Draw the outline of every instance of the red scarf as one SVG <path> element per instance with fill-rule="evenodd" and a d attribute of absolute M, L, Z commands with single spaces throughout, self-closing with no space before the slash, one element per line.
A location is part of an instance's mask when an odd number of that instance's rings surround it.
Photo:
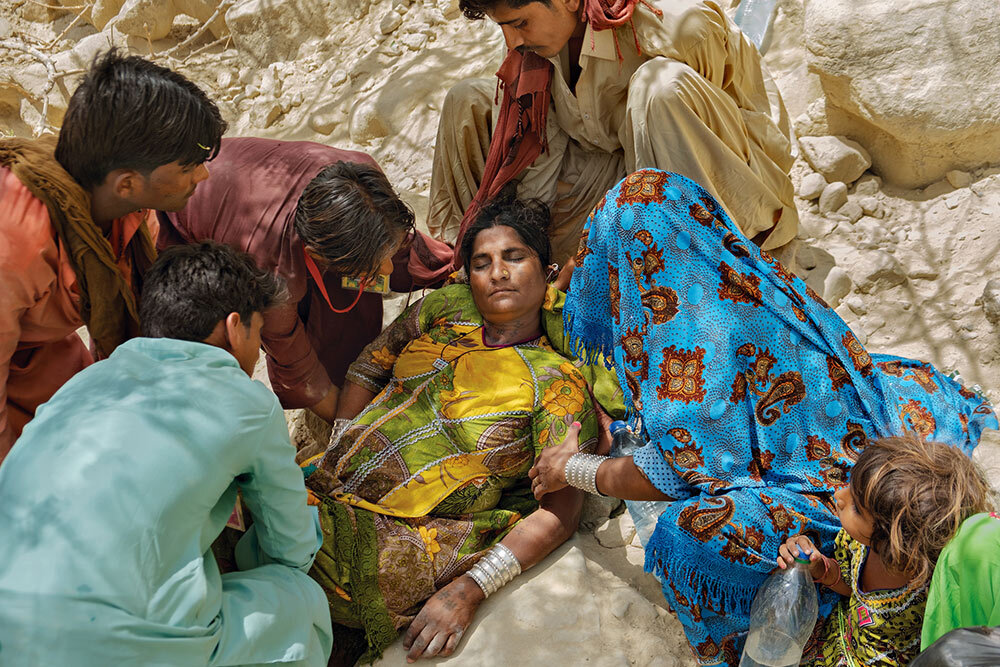
<path fill-rule="evenodd" d="M 456 243 L 452 266 L 456 269 L 461 265 L 459 254 L 462 238 L 484 204 L 499 193 L 504 187 L 537 159 L 547 146 L 545 127 L 550 98 L 550 87 L 552 76 L 552 63 L 533 53 L 510 50 L 497 73 L 503 95 L 499 116 L 489 148 L 482 182 L 472 202 L 464 214 Z M 589 22 L 593 30 L 615 29 L 631 21 L 636 4 L 642 2 L 658 15 L 663 14 L 644 0 L 584 0 L 582 20 Z M 618 56 L 622 58 L 616 37 L 615 43 Z"/>

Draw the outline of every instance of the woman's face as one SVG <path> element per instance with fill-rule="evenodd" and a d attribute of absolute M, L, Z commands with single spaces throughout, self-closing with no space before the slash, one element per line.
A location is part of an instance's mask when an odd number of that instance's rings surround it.
<path fill-rule="evenodd" d="M 546 289 L 544 272 L 538 254 L 523 242 L 520 236 L 512 228 L 505 226 L 495 226 L 480 232 L 475 240 L 469 265 L 469 281 L 475 303 L 485 320 L 493 324 L 505 324 L 537 313 L 543 303 Z"/>

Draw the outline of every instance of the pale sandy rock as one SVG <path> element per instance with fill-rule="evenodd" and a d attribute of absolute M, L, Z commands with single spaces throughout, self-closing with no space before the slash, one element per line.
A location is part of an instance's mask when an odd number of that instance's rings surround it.
<path fill-rule="evenodd" d="M 396 30 L 402 23 L 403 19 L 401 14 L 397 11 L 393 10 L 386 13 L 380 22 L 379 27 L 382 34 L 389 34 Z"/>
<path fill-rule="evenodd" d="M 843 303 L 855 314 L 860 316 L 867 313 L 867 307 L 863 299 L 857 295 L 853 295 L 845 299 Z"/>
<path fill-rule="evenodd" d="M 592 529 L 603 524 L 622 503 L 620 499 L 590 494 L 586 494 L 584 499 L 580 521 L 581 528 Z"/>
<path fill-rule="evenodd" d="M 799 238 L 807 238 L 820 239 L 826 237 L 837 227 L 838 221 L 831 218 L 807 213 L 800 216 L 800 221 L 798 235 Z"/>
<path fill-rule="evenodd" d="M 1000 3 L 977 0 L 901 0 L 889 3 L 879 0 L 826 0 L 806 3 L 805 40 L 812 70 L 818 73 L 826 96 L 827 125 L 831 133 L 845 135 L 861 142 L 871 154 L 875 171 L 895 184 L 910 188 L 934 181 L 953 168 L 966 169 L 995 160 L 1000 151 L 1000 88 L 996 84 L 996 65 L 1000 58 Z"/>
<path fill-rule="evenodd" d="M 265 97 L 255 102 L 251 111 L 251 122 L 256 128 L 265 129 L 271 126 L 283 112 L 281 101 L 269 97 Z"/>
<path fill-rule="evenodd" d="M 864 214 L 862 207 L 858 202 L 848 201 L 837 210 L 838 214 L 846 218 L 852 224 L 858 221 Z"/>
<path fill-rule="evenodd" d="M 828 182 L 840 181 L 846 183 L 851 183 L 858 179 L 872 163 L 866 150 L 858 143 L 845 137 L 833 136 L 823 136 L 821 137 L 800 137 L 799 142 L 803 156 L 813 169 L 824 176 Z"/>
<path fill-rule="evenodd" d="M 945 175 L 946 180 L 955 188 L 962 188 L 970 186 L 972 182 L 972 176 L 968 172 L 960 170 L 950 170 Z"/>
<path fill-rule="evenodd" d="M 858 199 L 858 203 L 864 215 L 868 215 L 874 217 L 880 217 L 883 212 L 878 198 L 873 196 L 866 196 Z"/>
<path fill-rule="evenodd" d="M 228 70 L 221 70 L 216 77 L 216 83 L 221 90 L 227 90 L 234 85 L 236 78 L 233 72 Z"/>
<path fill-rule="evenodd" d="M 819 211 L 823 214 L 831 213 L 836 211 L 847 202 L 848 197 L 846 183 L 838 182 L 829 183 L 824 189 L 819 199 Z"/>
<path fill-rule="evenodd" d="M 878 193 L 882 186 L 882 179 L 874 174 L 866 173 L 857 180 L 854 186 L 854 191 L 856 195 L 863 196 L 874 195 Z"/>
<path fill-rule="evenodd" d="M 56 72 L 61 72 L 86 69 L 97 54 L 105 51 L 114 46 L 119 47 L 127 47 L 126 39 L 120 32 L 108 31 L 86 36 L 71 49 L 55 54 L 52 59 Z M 56 125 L 60 124 L 72 93 L 80 81 L 82 75 L 60 77 L 48 95 L 48 121 Z M 27 67 L 15 69 L 11 74 L 13 81 L 25 90 L 36 91 L 39 95 L 44 90 L 47 79 L 47 71 L 44 65 L 36 61 Z M 33 126 L 40 117 L 41 104 L 22 107 L 22 117 L 28 116 L 32 119 L 24 118 L 28 124 Z"/>
<path fill-rule="evenodd" d="M 357 144 L 363 144 L 377 138 L 385 137 L 389 131 L 386 119 L 378 112 L 376 95 L 360 100 L 351 111 L 349 122 L 350 139 Z"/>
<path fill-rule="evenodd" d="M 853 287 L 853 282 L 850 276 L 845 270 L 840 267 L 834 266 L 830 270 L 825 279 L 822 292 L 823 298 L 830 306 L 836 308 L 844 297 L 850 293 Z"/>
<path fill-rule="evenodd" d="M 877 251 L 866 255 L 857 267 L 862 273 L 862 277 L 858 284 L 859 291 L 863 293 L 871 293 L 875 291 L 881 291 L 904 283 L 908 280 L 905 271 L 896 258 L 883 251 Z"/>
<path fill-rule="evenodd" d="M 1000 326 L 1000 278 L 993 278 L 987 282 L 983 292 L 980 298 L 982 309 L 988 321 L 995 326 Z"/>
<path fill-rule="evenodd" d="M 213 0 L 126 0 L 117 12 L 114 24 L 116 29 L 128 35 L 155 40 L 162 39 L 169 34 L 175 19 L 180 14 L 190 16 L 201 22 L 208 20 L 214 13 L 218 3 Z M 209 31 L 218 38 L 226 33 L 226 23 L 220 15 L 209 27 Z M 108 16 L 114 4 L 109 3 L 101 8 L 100 16 L 102 21 L 107 18 L 98 28 L 103 28 L 113 15 Z"/>
<path fill-rule="evenodd" d="M 273 62 L 294 59 L 302 43 L 314 37 L 326 35 L 328 27 L 322 6 L 308 0 L 239 0 L 225 13 L 225 22 L 232 35 L 233 41 L 243 56 L 258 65 L 266 65 Z M 340 3 L 328 3 L 336 6 Z"/>
<path fill-rule="evenodd" d="M 594 534 L 599 543 L 606 548 L 612 548 L 621 547 L 631 543 L 636 534 L 635 526 L 628 512 L 625 512 L 616 517 L 610 518 L 594 530 Z"/>
<path fill-rule="evenodd" d="M 864 248 L 869 249 L 875 249 L 881 247 L 891 240 L 891 235 L 882 222 L 872 217 L 862 217 L 856 224 L 856 229 L 859 233 L 858 237 L 859 245 Z"/>
<path fill-rule="evenodd" d="M 810 201 L 819 198 L 827 184 L 827 182 L 823 175 L 815 172 L 811 172 L 802 178 L 799 184 L 798 195 L 803 199 Z"/>

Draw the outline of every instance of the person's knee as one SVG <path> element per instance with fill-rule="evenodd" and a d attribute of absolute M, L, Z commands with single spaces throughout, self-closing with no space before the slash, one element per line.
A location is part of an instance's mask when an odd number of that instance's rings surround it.
<path fill-rule="evenodd" d="M 460 81 L 450 88 L 446 94 L 442 107 L 441 115 L 451 114 L 462 115 L 479 110 L 489 110 L 492 106 L 492 95 L 490 91 L 491 84 L 495 89 L 495 83 L 487 79 L 473 78 Z"/>
<path fill-rule="evenodd" d="M 688 105 L 692 88 L 698 84 L 702 78 L 693 68 L 682 62 L 665 58 L 656 58 L 641 65 L 633 75 L 630 82 L 627 105 L 631 109 L 640 109 L 644 110 L 673 108 L 678 104 Z"/>

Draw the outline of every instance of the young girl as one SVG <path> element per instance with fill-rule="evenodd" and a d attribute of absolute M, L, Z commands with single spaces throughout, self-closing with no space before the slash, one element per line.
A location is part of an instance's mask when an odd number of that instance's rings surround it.
<path fill-rule="evenodd" d="M 861 453 L 851 473 L 849 485 L 833 495 L 842 527 L 834 542 L 834 558 L 825 557 L 804 534 L 790 538 L 779 548 L 778 566 L 785 569 L 797 554 L 809 555 L 813 579 L 843 596 L 807 647 L 802 664 L 817 667 L 895 666 L 908 664 L 919 652 L 921 626 L 929 581 L 940 552 L 968 516 L 990 509 L 992 492 L 981 470 L 959 449 L 909 436 L 884 438 L 872 443 Z"/>

